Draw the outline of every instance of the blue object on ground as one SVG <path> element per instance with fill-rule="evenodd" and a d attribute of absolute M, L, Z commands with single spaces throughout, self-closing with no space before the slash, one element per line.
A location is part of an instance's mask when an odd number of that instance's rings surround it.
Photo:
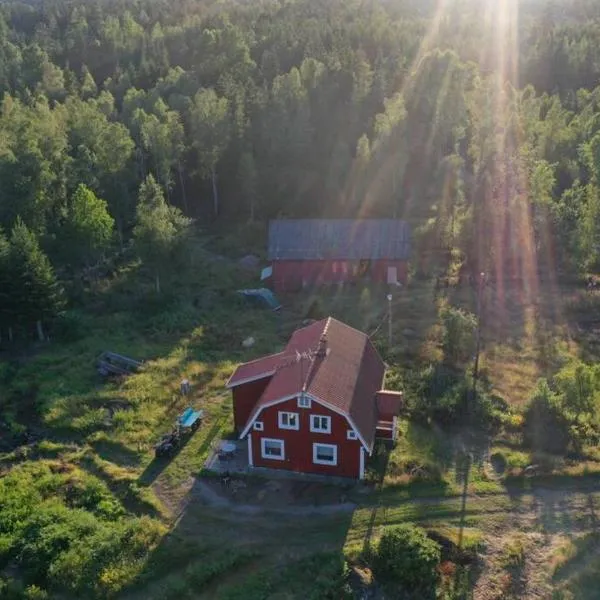
<path fill-rule="evenodd" d="M 202 410 L 198 411 L 194 411 L 190 406 L 178 417 L 179 423 L 182 427 L 190 427 L 197 421 L 202 418 L 203 414 Z"/>
<path fill-rule="evenodd" d="M 238 292 L 247 298 L 258 302 L 264 306 L 265 305 L 275 311 L 281 309 L 281 304 L 270 290 L 266 288 L 261 288 L 259 289 L 252 289 L 238 290 Z"/>

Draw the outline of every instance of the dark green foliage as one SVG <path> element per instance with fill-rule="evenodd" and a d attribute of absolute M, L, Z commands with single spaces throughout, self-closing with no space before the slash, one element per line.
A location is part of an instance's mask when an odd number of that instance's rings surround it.
<path fill-rule="evenodd" d="M 0 505 L 0 565 L 12 561 L 18 565 L 26 583 L 61 592 L 68 592 L 89 598 L 102 597 L 113 594 L 123 586 L 136 563 L 145 556 L 149 548 L 155 544 L 161 532 L 160 525 L 148 518 L 136 519 L 124 518 L 124 512 L 101 482 L 91 477 L 67 473 L 53 473 L 48 466 L 31 465 L 14 469 L 0 481 L 0 496 L 4 500 Z M 28 589 L 32 598 L 43 598 L 43 590 Z"/>
<path fill-rule="evenodd" d="M 383 580 L 396 584 L 410 593 L 421 593 L 423 598 L 430 597 L 435 589 L 438 577 L 437 568 L 441 559 L 441 550 L 438 543 L 427 537 L 425 531 L 414 525 L 403 524 L 389 529 L 384 532 L 377 547 L 373 561 L 375 573 Z"/>
<path fill-rule="evenodd" d="M 442 336 L 442 344 L 445 360 L 452 365 L 456 365 L 472 358 L 475 348 L 477 323 L 475 315 L 458 308 L 447 306 L 441 312 L 441 321 L 443 329 Z"/>
<path fill-rule="evenodd" d="M 61 247 L 69 250 L 70 258 L 69 263 L 91 264 L 97 261 L 109 247 L 113 238 L 114 219 L 110 216 L 106 202 L 95 195 L 93 191 L 88 188 L 83 184 L 79 184 L 71 197 L 67 207 L 65 219 L 59 231 L 60 243 Z"/>
<path fill-rule="evenodd" d="M 136 249 L 145 262 L 154 272 L 157 292 L 160 292 L 160 277 L 161 273 L 172 270 L 177 264 L 184 246 L 186 230 L 190 222 L 178 209 L 166 203 L 161 188 L 150 174 L 140 187 L 138 207 L 136 213 L 136 222 L 134 233 Z"/>
<path fill-rule="evenodd" d="M 600 369 L 596 366 L 590 366 L 580 362 L 575 362 L 564 367 L 551 381 L 541 380 L 529 401 L 525 415 L 524 430 L 525 442 L 535 450 L 561 454 L 570 450 L 579 452 L 585 444 L 597 444 L 600 439 L 600 421 L 598 417 L 598 411 L 600 399 Z"/>
<path fill-rule="evenodd" d="M 0 264 L 3 265 L 1 279 L 6 282 L 8 293 L 3 294 L 4 302 L 3 310 L 8 314 L 7 326 L 19 324 L 24 327 L 28 327 L 35 323 L 49 320 L 56 316 L 63 307 L 63 292 L 57 280 L 52 266 L 40 247 L 35 235 L 29 230 L 21 220 L 17 220 L 12 230 L 8 255 Z"/>

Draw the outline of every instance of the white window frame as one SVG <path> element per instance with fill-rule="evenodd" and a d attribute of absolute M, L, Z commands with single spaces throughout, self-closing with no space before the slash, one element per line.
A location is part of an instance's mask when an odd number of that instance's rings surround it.
<path fill-rule="evenodd" d="M 331 434 L 331 417 L 327 415 L 323 415 L 311 414 L 310 417 L 310 431 L 314 433 L 318 433 Z M 327 428 L 322 428 L 315 426 L 314 420 L 318 418 L 319 419 L 327 419 Z"/>
<path fill-rule="evenodd" d="M 311 398 L 305 395 L 301 395 L 298 397 L 297 404 L 298 408 L 309 409 L 311 408 L 312 403 Z"/>
<path fill-rule="evenodd" d="M 358 438 L 357 433 L 352 429 L 348 429 L 347 432 L 347 440 L 357 440 Z"/>
<path fill-rule="evenodd" d="M 325 465 L 332 466 L 337 466 L 338 462 L 338 449 L 337 445 L 333 444 L 313 443 L 313 464 Z M 321 459 L 317 457 L 319 447 L 325 447 L 333 450 L 333 461 L 329 461 Z"/>
<path fill-rule="evenodd" d="M 295 412 L 283 411 L 278 411 L 278 423 L 279 429 L 292 430 L 299 430 L 300 419 L 299 418 L 299 413 Z M 287 425 L 283 423 L 283 415 L 288 415 L 288 422 L 289 420 L 289 416 L 294 416 L 296 421 L 295 427 L 288 424 Z"/>
<path fill-rule="evenodd" d="M 257 431 L 264 431 L 264 422 L 262 421 L 255 421 L 253 425 L 253 429 Z"/>
<path fill-rule="evenodd" d="M 274 460 L 285 460 L 285 441 L 280 439 L 266 438 L 261 438 L 261 456 L 263 459 Z M 266 443 L 270 443 L 268 442 L 279 444 L 281 449 L 281 456 L 277 456 L 266 454 L 265 449 Z"/>

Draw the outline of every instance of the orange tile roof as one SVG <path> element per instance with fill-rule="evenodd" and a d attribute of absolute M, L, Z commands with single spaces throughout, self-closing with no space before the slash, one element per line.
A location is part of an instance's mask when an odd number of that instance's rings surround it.
<path fill-rule="evenodd" d="M 244 383 L 273 375 L 277 366 L 281 363 L 283 357 L 283 353 L 279 353 L 270 355 L 239 365 L 227 382 L 226 387 L 231 388 Z"/>
<path fill-rule="evenodd" d="M 247 425 L 253 420 L 261 408 L 280 399 L 294 396 L 304 392 L 350 418 L 365 442 L 370 447 L 374 439 L 377 416 L 376 392 L 381 389 L 384 375 L 384 364 L 367 335 L 331 317 L 295 331 L 283 353 L 266 358 L 280 357 L 273 376 L 251 415 Z M 233 376 L 238 380 L 236 371 Z"/>

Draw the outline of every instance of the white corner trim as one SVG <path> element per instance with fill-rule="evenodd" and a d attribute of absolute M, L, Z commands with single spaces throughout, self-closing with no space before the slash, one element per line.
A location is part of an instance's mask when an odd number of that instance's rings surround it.
<path fill-rule="evenodd" d="M 360 453 L 359 458 L 359 479 L 364 479 L 365 475 L 365 449 L 362 445 L 359 449 Z"/>
<path fill-rule="evenodd" d="M 338 466 L 338 449 L 337 445 L 333 444 L 319 443 L 315 442 L 313 445 L 313 464 L 325 465 L 332 466 Z M 333 450 L 333 461 L 330 461 L 317 458 L 317 452 L 318 447 L 323 447 L 328 448 Z"/>
<path fill-rule="evenodd" d="M 358 438 L 361 442 L 365 449 L 371 454 L 373 447 L 372 443 L 370 447 L 366 442 L 350 416 L 350 415 L 342 411 L 338 408 L 318 398 L 311 394 L 306 394 L 312 401 L 325 407 L 331 410 L 339 415 L 344 417 L 348 422 L 353 430 L 357 433 Z"/>
<path fill-rule="evenodd" d="M 314 414 L 310 414 L 310 432 L 314 433 L 331 434 L 331 417 L 327 415 Z M 327 420 L 327 427 L 324 429 L 316 427 L 312 424 L 315 418 L 323 419 L 323 418 Z"/>
<path fill-rule="evenodd" d="M 289 396 L 280 398 L 276 400 L 270 402 L 260 407 L 255 412 L 250 418 L 247 423 L 246 426 L 239 436 L 239 439 L 243 439 L 250 429 L 257 418 L 265 408 L 290 400 L 297 398 L 297 393 Z"/>
<path fill-rule="evenodd" d="M 395 440 L 396 440 L 397 436 L 397 420 L 398 420 L 397 416 L 394 416 L 393 419 L 393 434 L 392 439 Z"/>
<path fill-rule="evenodd" d="M 248 463 L 251 468 L 253 465 L 253 456 L 252 439 L 252 435 L 251 432 L 248 436 Z"/>
<path fill-rule="evenodd" d="M 285 460 L 285 444 L 284 440 L 280 439 L 268 438 L 261 438 L 261 458 L 269 460 L 278 460 L 282 461 Z M 277 456 L 269 455 L 265 453 L 265 446 L 266 442 L 270 442 L 279 444 L 281 449 L 281 456 Z"/>

